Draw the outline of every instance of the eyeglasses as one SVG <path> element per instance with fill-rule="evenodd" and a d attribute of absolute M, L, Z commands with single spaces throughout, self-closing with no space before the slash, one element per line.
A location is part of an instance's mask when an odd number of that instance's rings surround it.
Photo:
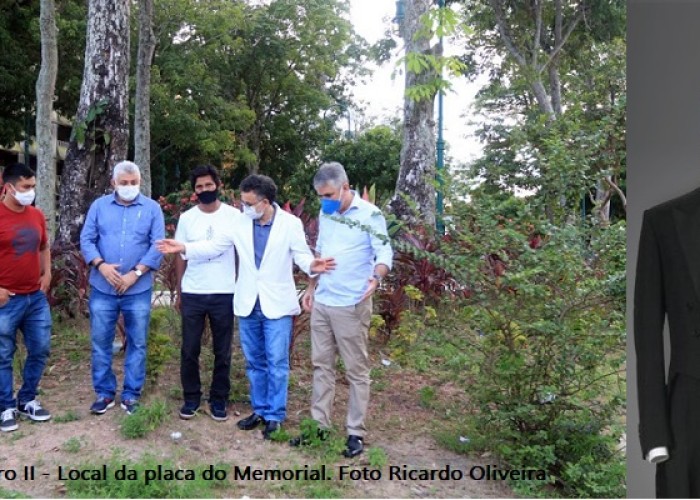
<path fill-rule="evenodd" d="M 256 202 L 252 204 L 250 204 L 244 201 L 242 201 L 242 205 L 248 207 L 253 207 L 257 205 L 263 201 L 265 200 L 263 199 L 261 199 Z"/>

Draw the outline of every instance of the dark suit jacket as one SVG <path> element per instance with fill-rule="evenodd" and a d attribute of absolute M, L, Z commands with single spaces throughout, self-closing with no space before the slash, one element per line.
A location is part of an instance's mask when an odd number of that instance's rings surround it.
<path fill-rule="evenodd" d="M 634 304 L 634 334 L 636 351 L 640 422 L 639 430 L 642 450 L 645 456 L 654 447 L 667 446 L 672 455 L 674 450 L 673 433 L 670 424 L 668 401 L 674 379 L 679 373 L 700 379 L 700 188 L 692 192 L 654 207 L 645 211 L 640 239 L 636 276 Z M 664 317 L 668 317 L 671 345 L 668 384 L 665 375 L 663 340 Z"/>

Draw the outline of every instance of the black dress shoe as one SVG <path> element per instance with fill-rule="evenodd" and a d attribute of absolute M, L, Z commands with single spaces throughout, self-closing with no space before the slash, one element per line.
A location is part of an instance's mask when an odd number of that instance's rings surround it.
<path fill-rule="evenodd" d="M 267 421 L 265 427 L 263 431 L 263 438 L 266 440 L 270 440 L 273 433 L 279 429 L 281 429 L 281 423 L 277 421 Z"/>
<path fill-rule="evenodd" d="M 354 457 L 360 454 L 363 450 L 363 438 L 359 436 L 354 435 L 350 435 L 347 440 L 346 448 L 343 454 L 345 457 L 350 458 Z"/>
<path fill-rule="evenodd" d="M 254 413 L 249 416 L 237 422 L 237 427 L 242 430 L 251 430 L 257 427 L 257 426 L 266 422 L 264 418 L 255 413 Z"/>
<path fill-rule="evenodd" d="M 294 438 L 289 441 L 290 446 L 294 447 L 305 446 L 311 444 L 311 440 L 310 436 L 303 434 Z M 324 441 L 328 439 L 330 432 L 328 429 L 317 429 L 317 436 L 320 441 Z"/>

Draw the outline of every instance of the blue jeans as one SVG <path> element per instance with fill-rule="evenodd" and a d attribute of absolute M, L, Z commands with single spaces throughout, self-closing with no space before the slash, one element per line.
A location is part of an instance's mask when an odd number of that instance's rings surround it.
<path fill-rule="evenodd" d="M 92 348 L 92 380 L 94 389 L 98 397 L 115 399 L 117 383 L 112 367 L 112 345 L 115 335 L 115 330 L 119 312 L 123 314 L 126 333 L 126 352 L 124 364 L 124 383 L 121 397 L 122 401 L 129 400 L 139 400 L 145 379 L 147 335 L 149 327 L 151 308 L 151 289 L 141 293 L 120 296 L 105 294 L 92 287 L 89 302 Z"/>
<path fill-rule="evenodd" d="M 258 301 L 249 316 L 239 318 L 239 328 L 242 348 L 246 361 L 246 371 L 250 386 L 250 397 L 253 411 L 267 420 L 282 422 L 286 417 L 286 409 L 289 374 L 289 347 L 292 331 L 292 316 L 287 316 L 277 319 L 267 319 L 262 312 Z"/>
<path fill-rule="evenodd" d="M 23 376 L 23 384 L 17 395 L 20 405 L 36 399 L 38 385 L 44 370 L 49 355 L 52 321 L 48 302 L 45 295 L 41 290 L 30 294 L 18 294 L 10 297 L 9 301 L 0 308 L 0 411 L 17 407 L 17 401 L 13 397 L 14 392 L 13 371 L 13 358 L 16 350 L 17 330 L 21 330 L 27 351 L 27 357 L 24 365 Z"/>

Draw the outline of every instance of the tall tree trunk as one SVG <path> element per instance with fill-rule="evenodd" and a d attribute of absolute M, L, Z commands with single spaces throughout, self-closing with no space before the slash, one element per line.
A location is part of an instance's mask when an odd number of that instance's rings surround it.
<path fill-rule="evenodd" d="M 36 128 L 37 150 L 37 205 L 43 212 L 46 218 L 49 237 L 53 239 L 56 227 L 56 162 L 57 132 L 53 119 L 53 104 L 58 66 L 57 31 L 55 19 L 55 0 L 41 0 L 40 7 L 41 55 L 41 66 L 36 85 Z"/>
<path fill-rule="evenodd" d="M 141 192 L 150 198 L 152 190 L 152 179 L 150 161 L 150 90 L 151 68 L 156 41 L 153 29 L 153 0 L 141 0 L 139 4 L 139 42 L 137 58 L 136 79 L 135 108 L 134 139 L 135 154 L 134 161 L 140 167 L 142 177 Z"/>
<path fill-rule="evenodd" d="M 89 203 L 107 190 L 111 170 L 115 163 L 125 159 L 128 151 L 128 87 L 130 52 L 129 47 L 129 20 L 130 0 L 89 0 L 85 62 L 80 98 L 59 190 L 59 223 L 57 239 L 64 243 L 77 242 Z"/>
<path fill-rule="evenodd" d="M 434 228 L 436 213 L 436 195 L 435 186 L 436 164 L 436 145 L 434 111 L 434 93 L 429 97 L 418 100 L 404 97 L 404 124 L 399 173 L 395 193 L 388 205 L 388 210 L 409 225 L 423 224 Z M 401 35 L 404 40 L 406 53 L 418 53 L 442 55 L 437 47 L 431 48 L 429 37 L 414 37 L 421 26 L 421 16 L 427 13 L 433 4 L 433 0 L 407 0 L 404 19 L 401 26 Z M 435 80 L 438 76 L 435 70 L 426 70 L 419 73 L 414 73 L 405 68 L 405 89 Z"/>

